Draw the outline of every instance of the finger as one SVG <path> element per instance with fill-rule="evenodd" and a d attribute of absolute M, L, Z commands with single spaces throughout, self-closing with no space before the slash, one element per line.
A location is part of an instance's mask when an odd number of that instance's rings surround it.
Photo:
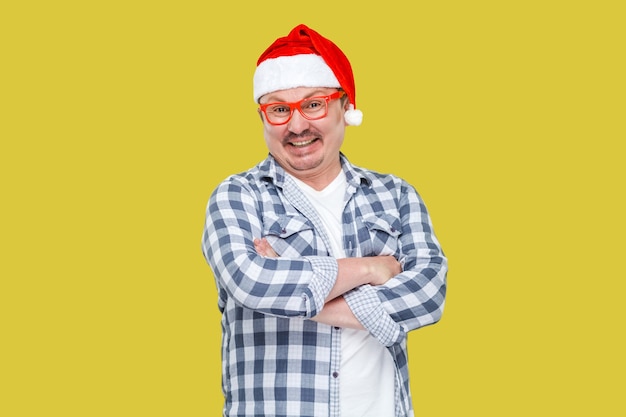
<path fill-rule="evenodd" d="M 254 240 L 254 246 L 257 253 L 258 254 L 262 256 L 266 256 L 265 249 L 265 248 L 262 240 L 258 238 L 255 239 Z"/>
<path fill-rule="evenodd" d="M 259 240 L 259 247 L 258 251 L 262 256 L 273 257 L 278 257 L 278 255 L 273 249 L 265 237 Z"/>
<path fill-rule="evenodd" d="M 255 249 L 259 255 L 267 257 L 277 257 L 277 255 L 273 250 L 265 238 L 257 238 L 253 241 Z"/>

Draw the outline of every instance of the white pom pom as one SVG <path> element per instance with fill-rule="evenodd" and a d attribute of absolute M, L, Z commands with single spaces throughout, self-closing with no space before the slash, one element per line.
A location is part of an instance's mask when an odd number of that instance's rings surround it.
<path fill-rule="evenodd" d="M 357 126 L 361 125 L 363 117 L 363 113 L 359 110 L 358 109 L 354 109 L 354 105 L 350 104 L 349 108 L 350 109 L 345 112 L 344 117 L 345 120 L 347 124 L 353 126 Z"/>

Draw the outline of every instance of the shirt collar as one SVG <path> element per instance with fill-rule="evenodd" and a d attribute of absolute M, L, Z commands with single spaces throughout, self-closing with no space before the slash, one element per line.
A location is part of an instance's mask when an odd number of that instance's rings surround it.
<path fill-rule="evenodd" d="M 282 188 L 285 182 L 286 172 L 277 162 L 270 153 L 267 158 L 259 164 L 259 177 L 267 181 L 274 183 L 275 186 Z M 369 176 L 368 172 L 362 168 L 352 165 L 344 154 L 340 152 L 340 159 L 343 171 L 345 173 L 348 184 L 358 187 L 362 185 L 362 184 L 369 187 L 372 184 L 372 180 Z"/>

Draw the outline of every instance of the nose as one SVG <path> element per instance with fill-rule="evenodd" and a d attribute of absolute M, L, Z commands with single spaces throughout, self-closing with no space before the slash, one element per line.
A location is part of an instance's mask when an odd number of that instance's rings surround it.
<path fill-rule="evenodd" d="M 293 133 L 298 134 L 306 130 L 309 126 L 309 121 L 302 115 L 298 109 L 294 109 L 292 116 L 288 123 L 288 129 Z"/>

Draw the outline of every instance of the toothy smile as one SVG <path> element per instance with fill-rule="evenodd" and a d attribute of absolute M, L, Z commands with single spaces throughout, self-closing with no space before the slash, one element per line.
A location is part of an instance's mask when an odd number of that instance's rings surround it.
<path fill-rule="evenodd" d="M 303 147 L 308 145 L 314 142 L 317 139 L 310 139 L 312 140 L 297 142 L 290 142 L 291 145 L 297 147 Z"/>

